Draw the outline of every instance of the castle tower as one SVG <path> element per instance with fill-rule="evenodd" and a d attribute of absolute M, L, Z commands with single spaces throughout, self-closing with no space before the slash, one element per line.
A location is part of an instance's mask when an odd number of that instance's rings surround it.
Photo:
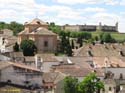
<path fill-rule="evenodd" d="M 117 21 L 115 27 L 116 25 L 116 30 L 118 33 L 118 23 Z"/>
<path fill-rule="evenodd" d="M 97 27 L 97 31 L 101 31 L 102 29 L 102 23 L 100 21 L 99 24 Z"/>

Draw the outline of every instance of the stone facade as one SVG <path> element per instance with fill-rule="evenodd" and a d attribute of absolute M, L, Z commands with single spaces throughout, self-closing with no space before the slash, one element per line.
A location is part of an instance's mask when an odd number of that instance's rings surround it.
<path fill-rule="evenodd" d="M 100 31 L 109 32 L 118 32 L 118 22 L 114 25 L 116 26 L 102 25 L 100 22 L 99 25 L 85 25 L 87 24 L 83 25 L 71 25 L 65 24 L 67 25 L 61 26 L 62 31 L 63 30 L 72 31 L 88 31 L 88 32 L 100 30 Z"/>
<path fill-rule="evenodd" d="M 1 62 L 0 65 L 1 65 L 0 70 L 0 82 L 10 82 L 10 83 L 19 85 L 26 86 L 26 83 L 24 82 L 29 82 L 31 86 L 32 85 L 33 85 L 37 84 L 41 86 L 42 84 L 41 80 L 42 72 L 38 69 L 28 66 L 16 63 L 8 62 Z"/>
<path fill-rule="evenodd" d="M 25 23 L 25 27 L 24 31 L 20 32 L 18 35 L 18 43 L 21 43 L 21 41 L 28 39 L 35 41 L 35 43 L 37 47 L 38 51 L 47 52 L 54 52 L 56 50 L 57 46 L 57 35 L 51 31 L 48 30 L 48 24 L 44 22 L 39 19 L 35 18 L 37 19 L 35 19 L 32 21 L 28 23 L 28 22 Z"/>

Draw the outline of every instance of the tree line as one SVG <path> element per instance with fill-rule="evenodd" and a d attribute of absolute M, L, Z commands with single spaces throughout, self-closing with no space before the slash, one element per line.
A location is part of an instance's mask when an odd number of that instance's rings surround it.
<path fill-rule="evenodd" d="M 21 24 L 15 21 L 13 21 L 9 23 L 1 22 L 0 23 L 0 30 L 5 29 L 9 29 L 13 31 L 13 35 L 16 35 L 24 29 L 24 28 L 23 24 Z"/>

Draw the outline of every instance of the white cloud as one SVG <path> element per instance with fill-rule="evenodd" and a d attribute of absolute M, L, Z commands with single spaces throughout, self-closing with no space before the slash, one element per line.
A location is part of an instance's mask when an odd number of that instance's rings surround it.
<path fill-rule="evenodd" d="M 120 4 L 120 0 L 54 0 L 59 3 L 72 5 L 77 4 L 100 4 L 100 3 L 104 4 L 113 5 Z M 123 1 L 124 1 L 125 0 L 123 0 Z"/>
<path fill-rule="evenodd" d="M 100 19 L 107 19 L 114 20 L 112 19 L 119 20 L 120 17 L 118 15 L 110 13 L 97 13 L 92 17 Z"/>
<path fill-rule="evenodd" d="M 66 4 L 93 4 L 103 2 L 100 0 L 55 0 L 56 2 Z"/>
<path fill-rule="evenodd" d="M 52 5 L 38 4 L 34 1 L 36 0 L 0 0 L 0 22 L 1 20 L 6 21 L 15 21 L 24 23 L 24 22 L 32 19 L 36 17 L 37 16 L 44 21 L 53 22 L 54 22 L 57 24 L 85 24 L 83 23 L 90 24 L 97 24 L 100 22 L 101 22 L 108 25 L 116 25 L 114 24 L 118 21 L 120 26 L 119 27 L 120 31 L 124 32 L 123 31 L 124 25 L 125 25 L 125 21 L 124 16 L 125 16 L 125 12 L 122 12 L 118 14 L 112 13 L 112 11 L 108 11 L 107 9 L 109 8 L 94 7 L 88 7 L 76 8 L 72 6 L 64 5 Z M 90 4 L 103 3 L 113 5 L 118 4 L 119 2 L 115 0 L 56 0 L 56 2 L 67 4 L 87 4 L 85 3 Z M 122 0 L 122 5 L 124 5 L 125 4 L 125 0 Z M 116 2 L 113 2 L 114 1 Z"/>
<path fill-rule="evenodd" d="M 121 0 L 120 5 L 124 5 L 125 7 L 125 0 Z"/>
<path fill-rule="evenodd" d="M 108 0 L 104 2 L 108 5 L 119 5 L 120 3 L 120 1 L 118 0 Z"/>
<path fill-rule="evenodd" d="M 96 7 L 92 8 L 94 7 L 88 7 L 83 10 L 83 11 L 88 12 L 105 12 L 106 10 L 107 9 Z"/>

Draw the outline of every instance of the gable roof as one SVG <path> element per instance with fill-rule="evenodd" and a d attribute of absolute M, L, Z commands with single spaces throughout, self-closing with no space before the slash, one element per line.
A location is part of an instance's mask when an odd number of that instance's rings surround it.
<path fill-rule="evenodd" d="M 22 64 L 11 62 L 6 62 L 2 61 L 4 62 L 0 62 L 0 70 L 1 70 L 9 66 L 14 66 L 19 68 L 28 69 L 33 71 L 37 71 L 40 72 L 40 70 L 34 67 L 32 67 Z"/>
<path fill-rule="evenodd" d="M 89 69 L 80 67 L 72 64 L 73 65 L 66 64 L 64 65 L 62 65 L 56 66 L 56 70 L 55 71 L 63 73 L 67 75 L 70 75 L 76 77 L 83 77 L 87 75 L 89 74 L 87 73 L 89 73 L 93 70 Z"/>
<path fill-rule="evenodd" d="M 52 31 L 47 29 L 47 28 L 42 27 L 38 27 L 37 29 L 31 32 L 30 33 L 25 30 L 20 32 L 20 33 L 17 34 L 19 35 L 23 35 L 21 34 L 26 35 L 49 35 L 54 36 L 52 35 L 56 36 L 58 35 L 52 32 Z"/>
<path fill-rule="evenodd" d="M 55 55 L 51 53 L 43 53 L 45 54 L 39 53 L 41 54 L 36 54 L 35 56 L 41 57 L 44 63 L 45 62 L 59 62 L 58 59 L 56 59 Z"/>
<path fill-rule="evenodd" d="M 58 72 L 49 72 L 47 73 L 43 73 L 43 79 L 45 83 L 56 83 L 61 80 L 64 79 L 64 78 L 66 75 L 62 73 Z"/>
<path fill-rule="evenodd" d="M 90 56 L 88 53 L 88 51 L 90 51 L 94 57 L 108 57 L 106 56 L 110 57 L 116 56 L 115 57 L 123 56 L 119 54 L 119 51 L 122 51 L 124 55 L 125 51 L 125 46 L 120 44 L 97 44 L 95 45 L 89 44 L 87 45 L 82 45 L 84 46 L 76 50 L 78 51 L 75 52 L 75 56 L 82 56 L 89 57 L 87 56 L 91 57 Z"/>
<path fill-rule="evenodd" d="M 40 27 L 38 28 L 30 33 L 30 34 L 34 34 L 45 35 L 56 35 L 56 34 L 49 30 L 43 27 Z"/>
<path fill-rule="evenodd" d="M 0 62 L 0 70 L 1 70 L 11 65 L 12 64 L 10 64 L 7 62 Z"/>
<path fill-rule="evenodd" d="M 93 57 L 93 61 L 94 63 L 97 67 L 98 68 L 107 67 L 105 66 L 110 67 L 116 68 L 121 67 L 125 67 L 125 64 L 123 60 L 119 57 Z"/>

